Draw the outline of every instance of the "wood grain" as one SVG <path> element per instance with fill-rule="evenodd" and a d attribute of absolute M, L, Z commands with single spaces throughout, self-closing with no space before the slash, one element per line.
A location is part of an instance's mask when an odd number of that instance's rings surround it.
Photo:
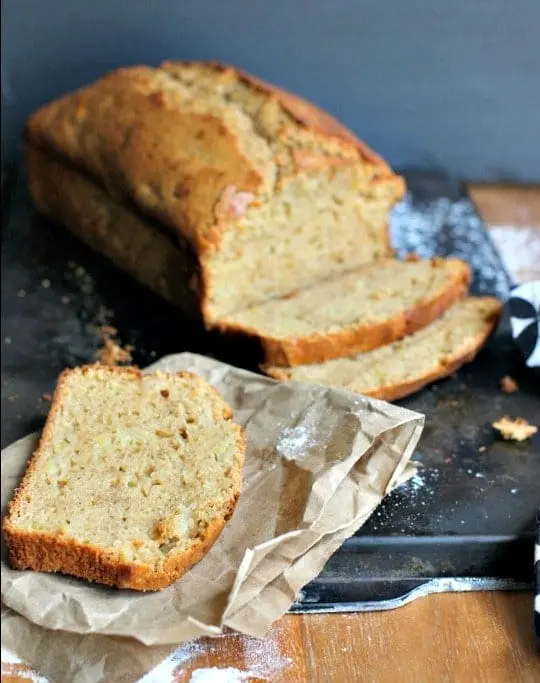
<path fill-rule="evenodd" d="M 492 238 L 500 253 L 507 270 L 516 283 L 520 283 L 540 279 L 540 189 L 536 187 L 510 186 L 503 188 L 491 185 L 476 185 L 469 188 L 470 194 L 487 224 Z"/>
<path fill-rule="evenodd" d="M 536 186 L 501 186 L 485 184 L 469 185 L 469 193 L 487 224 L 491 226 L 504 225 L 516 227 L 536 226 L 540 229 L 540 188 Z"/>
<path fill-rule="evenodd" d="M 199 641 L 194 655 L 178 664 L 173 677 L 176 683 L 188 683 L 194 671 L 207 667 L 233 668 L 251 674 L 241 680 L 254 682 L 266 680 L 277 683 L 540 683 L 540 651 L 533 629 L 533 593 L 492 593 L 433 594 L 394 611 L 333 615 L 286 615 L 275 625 L 266 639 L 259 641 L 232 634 L 216 639 Z M 495 186 L 475 186 L 470 189 L 480 211 L 489 224 L 537 228 L 540 242 L 540 188 L 502 188 Z M 2 664 L 2 682 L 19 683 L 31 680 L 32 672 L 25 666 Z"/>
<path fill-rule="evenodd" d="M 446 594 L 427 597 L 393 611 L 350 615 L 324 615 L 304 618 L 304 631 L 307 642 L 306 655 L 312 676 L 306 680 L 327 683 L 350 681 L 366 683 L 434 683 L 445 681 L 453 683 L 508 683 L 512 681 L 527 683 L 540 680 L 540 662 L 535 648 L 532 618 L 533 609 L 532 594 L 479 593 L 477 594 Z"/>

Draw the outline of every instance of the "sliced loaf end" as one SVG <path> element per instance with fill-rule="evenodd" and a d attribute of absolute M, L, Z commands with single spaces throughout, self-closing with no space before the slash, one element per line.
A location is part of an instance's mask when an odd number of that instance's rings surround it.
<path fill-rule="evenodd" d="M 168 374 L 160 372 L 145 375 L 136 369 L 87 366 L 62 373 L 40 443 L 11 502 L 3 524 L 10 564 L 15 568 L 49 572 L 60 572 L 108 585 L 139 590 L 157 590 L 169 585 L 203 557 L 231 516 L 240 493 L 245 440 L 242 429 L 231 421 L 232 411 L 215 389 L 191 373 Z"/>
<path fill-rule="evenodd" d="M 501 303 L 493 297 L 470 297 L 455 304 L 439 319 L 421 330 L 400 340 L 372 351 L 350 357 L 331 360 L 324 363 L 287 368 L 267 365 L 263 367 L 266 374 L 279 380 L 292 380 L 309 382 L 338 387 L 373 397 L 392 401 L 414 393 L 430 383 L 447 376 L 475 357 L 497 325 L 501 310 Z"/>

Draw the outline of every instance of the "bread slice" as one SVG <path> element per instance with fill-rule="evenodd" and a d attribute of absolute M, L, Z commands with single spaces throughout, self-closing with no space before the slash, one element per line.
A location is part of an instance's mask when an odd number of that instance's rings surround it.
<path fill-rule="evenodd" d="M 473 359 L 497 324 L 501 308 L 500 301 L 489 297 L 478 298 L 470 297 L 454 305 L 440 319 L 412 335 L 376 350 L 348 358 L 338 359 L 315 365 L 300 366 L 292 369 L 276 367 L 264 367 L 267 374 L 277 379 L 303 381 L 339 387 L 373 397 L 388 400 L 394 400 L 416 392 L 429 383 L 449 375 L 465 363 Z"/>
<path fill-rule="evenodd" d="M 93 365 L 66 371 L 61 375 L 40 443 L 10 504 L 3 525 L 9 561 L 14 568 L 63 573 L 114 586 L 145 591 L 165 588 L 204 556 L 232 514 L 240 492 L 245 443 L 242 429 L 231 421 L 231 410 L 215 389 L 191 373 L 168 374 L 160 372 L 144 375 L 136 369 Z"/>
<path fill-rule="evenodd" d="M 218 328 L 223 332 L 256 338 L 263 348 L 265 363 L 269 365 L 293 366 L 314 363 L 368 351 L 399 339 L 420 329 L 439 317 L 446 309 L 466 294 L 470 276 L 469 268 L 465 263 L 456 259 L 437 259 L 422 261 L 415 258 L 405 261 L 390 259 L 369 265 L 350 273 L 299 291 L 287 297 L 271 301 L 229 316 L 218 323 Z"/>

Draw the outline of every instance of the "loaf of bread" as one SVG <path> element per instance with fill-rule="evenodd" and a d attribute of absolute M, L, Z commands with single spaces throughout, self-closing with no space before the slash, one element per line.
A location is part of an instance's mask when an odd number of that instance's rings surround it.
<path fill-rule="evenodd" d="M 60 572 L 105 584 L 144 591 L 164 588 L 198 562 L 216 539 L 233 512 L 241 487 L 241 476 L 245 444 L 242 429 L 231 421 L 231 410 L 216 391 L 202 379 L 189 373 L 143 375 L 136 369 L 88 366 L 62 373 L 40 443 L 11 502 L 3 526 L 10 564 L 15 568 L 49 572 Z"/>
<path fill-rule="evenodd" d="M 303 381 L 338 387 L 369 396 L 390 401 L 412 394 L 431 382 L 449 375 L 467 362 L 473 359 L 497 324 L 501 308 L 500 301 L 489 297 L 469 297 L 455 304 L 439 319 L 423 329 L 403 339 L 372 351 L 347 358 L 341 358 L 314 365 L 306 365 L 293 368 L 265 367 L 266 373 L 277 379 Z"/>
<path fill-rule="evenodd" d="M 457 259 L 405 260 L 385 259 L 362 267 L 352 272 L 296 292 L 284 298 L 272 300 L 229 316 L 219 321 L 218 326 L 223 332 L 256 339 L 262 347 L 266 364 L 289 366 L 315 363 L 371 350 L 399 339 L 424 327 L 440 316 L 448 307 L 466 295 L 470 276 L 469 266 Z"/>
<path fill-rule="evenodd" d="M 91 85 L 44 106 L 29 118 L 24 134 L 29 186 L 38 207 L 134 276 L 209 325 L 218 318 L 353 269 L 389 254 L 388 218 L 391 207 L 403 195 L 404 184 L 377 155 L 340 124 L 308 102 L 230 67 L 212 63 L 165 63 L 158 68 L 138 67 L 119 69 Z"/>

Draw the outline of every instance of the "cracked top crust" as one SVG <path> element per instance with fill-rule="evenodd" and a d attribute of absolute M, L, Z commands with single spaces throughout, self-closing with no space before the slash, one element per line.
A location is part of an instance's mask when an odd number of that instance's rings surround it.
<path fill-rule="evenodd" d="M 127 202 L 182 234 L 200 253 L 220 243 L 222 234 L 227 225 L 280 190 L 287 182 L 300 174 L 327 173 L 341 166 L 363 166 L 369 182 L 362 192 L 386 192 L 399 198 L 403 191 L 403 183 L 378 156 L 333 118 L 302 99 L 231 67 L 215 63 L 185 63 L 165 62 L 158 68 L 138 66 L 116 70 L 93 84 L 45 105 L 29 118 L 26 128 L 26 140 L 58 153 L 103 186 L 111 196 Z"/>

